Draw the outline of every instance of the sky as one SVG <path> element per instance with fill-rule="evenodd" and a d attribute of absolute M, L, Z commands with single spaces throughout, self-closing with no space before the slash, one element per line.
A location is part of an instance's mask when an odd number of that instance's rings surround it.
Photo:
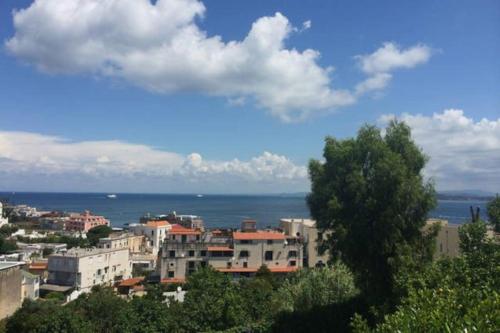
<path fill-rule="evenodd" d="M 325 136 L 351 138 L 364 123 L 384 126 L 393 116 L 408 122 L 415 140 L 430 158 L 425 173 L 440 191 L 474 189 L 500 193 L 500 1 L 355 1 L 257 0 L 251 1 L 199 0 L 1 0 L 0 11 L 0 191 L 20 191 L 199 193 L 273 193 L 309 191 L 307 161 L 321 158 Z"/>

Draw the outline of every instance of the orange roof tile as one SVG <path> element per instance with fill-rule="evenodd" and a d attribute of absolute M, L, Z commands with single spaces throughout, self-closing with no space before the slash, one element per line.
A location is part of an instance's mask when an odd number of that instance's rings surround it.
<path fill-rule="evenodd" d="M 48 263 L 46 262 L 34 262 L 30 264 L 28 269 L 39 270 L 44 270 L 48 269 Z"/>
<path fill-rule="evenodd" d="M 228 273 L 253 273 L 257 272 L 258 269 L 256 268 L 239 268 L 233 267 L 235 268 L 216 268 L 219 272 Z"/>
<path fill-rule="evenodd" d="M 208 246 L 207 249 L 209 252 L 212 251 L 219 251 L 228 252 L 232 252 L 235 250 L 231 248 L 226 246 Z"/>
<path fill-rule="evenodd" d="M 185 279 L 181 278 L 165 278 L 161 279 L 161 281 L 162 284 L 177 283 L 185 283 Z"/>
<path fill-rule="evenodd" d="M 151 227 L 161 227 L 169 225 L 170 224 L 166 221 L 148 221 L 146 224 L 146 226 Z"/>
<path fill-rule="evenodd" d="M 121 287 L 131 287 L 140 283 L 144 280 L 144 277 L 139 277 L 135 278 L 132 278 L 124 280 L 121 281 L 119 285 Z"/>
<path fill-rule="evenodd" d="M 285 239 L 285 235 L 283 233 L 271 231 L 267 231 L 247 232 L 240 232 L 236 231 L 232 233 L 235 240 L 283 240 Z"/>
<path fill-rule="evenodd" d="M 197 235 L 201 233 L 199 230 L 188 228 L 186 228 L 178 224 L 173 224 L 170 230 L 169 229 L 169 234 L 178 235 Z"/>
<path fill-rule="evenodd" d="M 269 270 L 273 273 L 285 273 L 294 272 L 298 270 L 300 268 L 297 266 L 288 266 L 286 267 L 270 267 Z"/>

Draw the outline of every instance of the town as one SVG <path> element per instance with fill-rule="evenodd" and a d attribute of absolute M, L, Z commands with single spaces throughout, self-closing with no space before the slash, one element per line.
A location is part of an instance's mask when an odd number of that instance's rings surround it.
<path fill-rule="evenodd" d="M 110 221 L 89 211 L 74 213 L 43 211 L 24 205 L 0 207 L 0 217 L 0 229 L 5 244 L 11 244 L 11 249 L 2 249 L 5 253 L 0 256 L 0 319 L 10 316 L 20 307 L 25 299 L 60 297 L 65 303 L 74 300 L 81 294 L 90 292 L 93 287 L 100 285 L 112 287 L 120 297 L 142 296 L 146 293 L 145 284 L 159 284 L 165 286 L 165 295 L 182 302 L 185 292 L 183 288 L 186 278 L 201 267 L 209 266 L 235 279 L 254 276 L 264 265 L 274 275 L 285 275 L 305 267 L 323 267 L 329 264 L 328 252 L 319 250 L 322 240 L 329 236 L 318 231 L 314 220 L 302 218 L 282 218 L 277 228 L 258 229 L 256 220 L 242 220 L 240 229 L 206 229 L 201 217 L 193 215 L 179 215 L 174 212 L 164 215 L 152 216 L 148 214 L 140 218 L 138 223 L 131 224 L 123 228 L 110 228 Z M 439 219 L 428 219 L 426 227 L 439 224 L 440 229 L 436 239 L 436 257 L 456 257 L 459 253 L 458 226 Z"/>

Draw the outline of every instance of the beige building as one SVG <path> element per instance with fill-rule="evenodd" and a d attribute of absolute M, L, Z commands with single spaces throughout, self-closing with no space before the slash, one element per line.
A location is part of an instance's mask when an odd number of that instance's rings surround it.
<path fill-rule="evenodd" d="M 234 277 L 249 276 L 256 273 L 262 265 L 266 265 L 274 273 L 286 273 L 294 271 L 301 267 L 303 259 L 302 245 L 296 236 L 288 236 L 281 232 L 272 230 L 256 230 L 246 221 L 241 231 L 215 230 L 202 233 L 198 230 L 173 225 L 163 245 L 159 267 L 161 278 L 171 278 L 184 279 L 200 267 L 209 265 L 222 272 L 230 274 Z"/>
<path fill-rule="evenodd" d="M 314 267 L 326 265 L 329 259 L 329 255 L 326 251 L 324 254 L 320 255 L 318 251 L 318 240 L 321 236 L 316 226 L 316 221 L 310 219 L 294 218 L 285 218 L 280 220 L 280 227 L 287 236 L 295 236 L 303 239 L 304 247 L 304 266 L 309 267 Z"/>
<path fill-rule="evenodd" d="M 26 299 L 35 300 L 39 298 L 40 277 L 39 276 L 23 270 L 22 273 L 22 300 Z"/>
<path fill-rule="evenodd" d="M 12 315 L 22 304 L 22 273 L 21 268 L 24 264 L 24 262 L 0 262 L 0 320 Z"/>
<path fill-rule="evenodd" d="M 141 235 L 137 235 L 129 233 L 123 232 L 125 233 L 111 233 L 108 237 L 99 239 L 98 248 L 111 249 L 128 248 L 131 253 L 139 253 L 144 252 L 146 247 L 146 243 L 145 236 Z"/>
<path fill-rule="evenodd" d="M 434 256 L 435 260 L 441 257 L 457 257 L 460 253 L 460 242 L 458 230 L 460 225 L 453 224 L 449 224 L 447 220 L 439 219 L 428 219 L 426 228 L 434 224 L 440 224 L 440 229 L 436 237 L 436 246 Z"/>
<path fill-rule="evenodd" d="M 131 263 L 129 259 L 129 248 L 105 249 L 100 249 L 96 248 L 86 249 L 74 248 L 62 254 L 49 255 L 48 264 L 48 284 L 74 287 L 77 291 L 88 292 L 94 285 L 107 284 L 123 279 L 131 277 Z"/>

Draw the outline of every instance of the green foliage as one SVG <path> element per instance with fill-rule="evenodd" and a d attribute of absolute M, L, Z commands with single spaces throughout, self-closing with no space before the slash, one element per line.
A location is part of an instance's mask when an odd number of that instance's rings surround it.
<path fill-rule="evenodd" d="M 52 332 L 71 333 L 75 332 L 88 333 L 92 332 L 91 325 L 78 313 L 73 312 L 70 308 L 58 305 L 60 303 L 49 301 L 39 301 L 35 302 L 28 300 L 23 303 L 22 308 L 17 311 L 13 316 L 9 318 L 6 324 L 6 332 L 11 333 L 17 333 L 21 332 L 30 333 L 39 333 Z"/>
<path fill-rule="evenodd" d="M 334 258 L 340 258 L 355 274 L 357 285 L 372 303 L 386 303 L 390 307 L 398 302 L 398 291 L 396 285 L 396 274 L 406 266 L 417 266 L 432 259 L 432 242 L 425 241 L 421 231 L 425 225 L 428 213 L 436 204 L 435 193 L 432 183 L 425 183 L 421 172 L 428 159 L 412 141 L 410 129 L 406 124 L 393 121 L 387 128 L 384 137 L 376 127 L 366 126 L 360 129 L 356 138 L 341 140 L 327 137 L 323 155 L 326 162 L 310 161 L 309 170 L 312 186 L 312 191 L 307 200 L 312 215 L 321 230 L 331 230 L 325 242 Z"/>
<path fill-rule="evenodd" d="M 75 247 L 80 247 L 84 248 L 89 246 L 88 240 L 81 237 L 75 237 L 64 235 L 51 234 L 46 236 L 47 237 L 33 239 L 28 237 L 17 236 L 17 238 L 20 242 L 29 243 L 55 243 L 66 244 L 68 249 Z"/>
<path fill-rule="evenodd" d="M 57 301 L 61 302 L 61 303 L 65 301 L 66 298 L 64 294 L 60 292 L 52 291 L 53 292 L 49 292 L 44 298 L 50 300 Z"/>
<path fill-rule="evenodd" d="M 246 323 L 248 319 L 245 312 L 244 303 L 241 292 L 236 284 L 232 283 L 231 278 L 208 267 L 199 270 L 190 276 L 187 281 L 189 291 L 186 295 L 183 306 L 186 312 L 192 318 L 198 318 L 195 320 L 184 321 L 186 331 L 195 332 L 214 331 L 226 329 L 235 326 Z"/>
<path fill-rule="evenodd" d="M 14 233 L 20 229 L 15 225 L 9 224 L 7 224 L 0 227 L 0 236 L 3 237 L 9 237 Z"/>
<path fill-rule="evenodd" d="M 500 232 L 500 196 L 497 194 L 495 198 L 488 202 L 487 207 L 487 212 L 490 223 L 493 225 L 496 232 Z"/>
<path fill-rule="evenodd" d="M 15 241 L 7 239 L 1 236 L 0 237 L 0 254 L 4 254 L 9 253 L 13 251 L 17 250 L 17 246 Z"/>
<path fill-rule="evenodd" d="M 105 238 L 109 236 L 112 231 L 112 228 L 106 225 L 102 225 L 94 227 L 88 230 L 87 235 L 87 239 L 89 243 L 90 246 L 97 246 L 98 243 L 100 238 Z"/>
<path fill-rule="evenodd" d="M 280 311 L 297 312 L 304 311 L 308 311 L 316 307 L 325 306 L 335 303 L 341 303 L 357 295 L 358 292 L 354 284 L 354 279 L 352 274 L 345 265 L 338 263 L 333 267 L 313 269 L 304 269 L 300 270 L 284 282 L 275 295 L 277 301 L 276 308 Z"/>
<path fill-rule="evenodd" d="M 486 238 L 486 225 L 480 221 L 462 226 L 460 232 L 463 254 L 460 258 L 444 259 L 426 268 L 423 272 L 416 274 L 408 281 L 409 293 L 395 313 L 386 316 L 384 321 L 375 328 L 376 332 L 476 332 L 499 332 L 500 325 L 500 245 L 492 242 Z M 366 328 L 358 317 L 353 324 L 357 332 L 366 332 Z"/>

